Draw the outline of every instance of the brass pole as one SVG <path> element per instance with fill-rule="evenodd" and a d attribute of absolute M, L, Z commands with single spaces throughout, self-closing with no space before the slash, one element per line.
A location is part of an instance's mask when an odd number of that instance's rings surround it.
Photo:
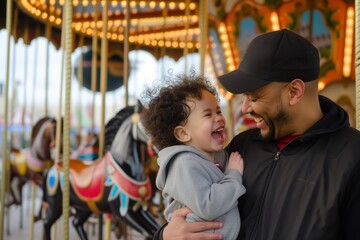
<path fill-rule="evenodd" d="M 190 6 L 190 0 L 186 0 L 185 3 L 185 38 L 184 40 L 185 44 L 183 53 L 185 60 L 184 67 L 184 71 L 185 75 L 187 75 L 188 61 L 188 56 L 187 56 L 189 51 L 188 50 L 189 26 L 189 21 L 190 9 L 189 4 Z"/>
<path fill-rule="evenodd" d="M 47 47 L 46 56 L 45 77 L 45 107 L 44 105 L 45 116 L 47 116 L 49 115 L 48 111 L 49 99 L 49 90 L 48 92 L 49 86 L 49 68 L 50 62 L 49 64 L 50 58 L 50 48 L 51 30 L 51 25 L 48 20 L 46 24 L 46 29 Z"/>
<path fill-rule="evenodd" d="M 34 230 L 34 220 L 33 215 L 34 217 L 35 200 L 36 184 L 34 181 L 31 181 L 31 200 L 30 217 L 29 215 L 30 221 L 30 225 L 29 227 L 30 231 L 29 236 L 29 240 L 33 240 Z"/>
<path fill-rule="evenodd" d="M 207 47 L 208 26 L 208 0 L 200 0 L 200 51 L 199 49 L 200 57 L 200 75 L 204 76 L 205 68 L 205 59 Z"/>
<path fill-rule="evenodd" d="M 98 18 L 98 13 L 99 5 L 100 1 L 96 1 L 96 5 L 94 9 L 94 33 L 92 39 L 92 50 L 91 71 L 91 88 L 93 96 L 92 101 L 91 122 L 91 140 L 94 136 L 95 122 L 95 98 L 97 86 L 97 67 L 98 47 L 98 30 L 97 26 Z"/>
<path fill-rule="evenodd" d="M 129 66 L 128 51 L 129 53 L 129 38 L 130 20 L 130 0 L 126 0 L 125 20 L 126 26 L 125 25 L 124 38 L 124 77 L 125 97 L 125 106 L 128 106 L 129 102 L 128 84 Z"/>
<path fill-rule="evenodd" d="M 164 45 L 162 46 L 160 55 L 160 59 L 162 59 L 161 64 L 161 77 L 165 77 L 165 71 L 166 73 L 165 64 L 165 60 L 164 56 L 166 55 L 166 34 L 165 36 L 167 20 L 168 13 L 167 4 L 165 1 L 164 8 L 162 11 L 163 25 L 164 32 L 163 30 L 163 33 Z"/>
<path fill-rule="evenodd" d="M 32 126 L 34 122 L 35 112 L 35 92 L 37 80 L 37 63 L 38 53 L 37 55 L 38 49 L 38 45 L 39 45 L 38 41 L 35 41 L 34 58 L 34 65 L 33 82 L 33 87 L 34 89 L 32 93 L 31 110 L 32 117 L 31 120 L 31 124 Z M 39 27 L 37 24 L 36 29 L 36 36 L 40 35 L 39 34 Z"/>
<path fill-rule="evenodd" d="M 16 67 L 16 52 L 17 48 L 16 47 L 17 29 L 16 27 L 18 23 L 18 9 L 14 7 L 13 26 L 12 25 L 13 30 L 12 32 L 14 43 L 12 46 L 13 50 L 12 67 L 12 99 L 10 105 L 11 114 L 10 121 L 10 126 L 13 126 L 14 122 L 14 118 L 16 106 L 15 107 L 17 95 L 17 85 L 15 73 Z M 13 140 L 14 136 L 13 132 L 10 132 L 10 148 L 13 147 Z M 9 183 L 9 175 L 6 180 L 7 183 Z M 7 189 L 9 188 L 9 184 L 7 184 Z"/>
<path fill-rule="evenodd" d="M 55 162 L 59 162 L 60 160 L 61 137 L 62 123 L 62 118 L 63 110 L 62 106 L 63 100 L 63 92 L 64 80 L 65 60 L 64 62 L 65 56 L 65 52 L 66 42 L 65 44 L 66 31 L 65 33 L 66 23 L 65 12 L 63 12 L 63 16 L 62 25 L 61 30 L 62 28 L 61 35 L 61 47 L 62 51 L 61 60 L 61 72 L 60 83 L 59 104 L 57 116 L 56 135 L 56 145 Z"/>
<path fill-rule="evenodd" d="M 81 124 L 82 116 L 82 88 L 84 80 L 83 73 L 83 61 L 84 63 L 83 55 L 83 51 L 82 46 L 84 41 L 84 37 L 82 34 L 80 37 L 80 43 L 79 41 L 80 48 L 81 54 L 80 52 L 80 57 L 79 61 L 77 77 L 79 81 L 79 85 L 78 104 L 78 123 L 77 127 L 79 136 L 80 136 L 79 143 L 81 143 L 82 129 L 82 122 Z"/>
<path fill-rule="evenodd" d="M 102 16 L 103 24 L 102 33 L 103 31 L 103 36 L 101 40 L 101 94 L 102 100 L 101 113 L 101 117 L 99 145 L 99 158 L 102 159 L 103 157 L 105 141 L 105 117 L 106 99 L 105 97 L 107 88 L 107 84 L 108 78 L 107 79 L 108 65 L 108 41 L 107 37 L 108 27 L 108 0 L 104 1 Z M 105 236 L 105 240 L 110 240 L 111 224 L 111 219 L 107 218 L 105 219 L 106 227 Z M 101 239 L 102 233 L 102 224 L 99 228 L 99 239 Z M 102 220 L 102 215 L 101 218 Z"/>
<path fill-rule="evenodd" d="M 101 40 L 101 78 L 100 83 L 102 100 L 101 115 L 100 132 L 99 145 L 100 143 L 99 150 L 99 158 L 102 158 L 104 150 L 104 146 L 105 120 L 104 122 L 105 116 L 105 97 L 107 85 L 107 81 L 108 55 L 108 40 L 106 36 L 107 32 L 107 28 L 108 18 L 107 14 L 108 8 L 108 0 L 104 1 L 103 12 L 103 36 Z"/>
<path fill-rule="evenodd" d="M 71 62 L 72 40 L 72 27 L 71 29 L 72 21 L 72 1 L 67 0 L 69 1 L 65 1 L 65 16 L 66 20 L 65 25 L 66 25 L 65 32 L 65 50 L 66 74 L 65 97 L 64 132 L 63 134 L 64 136 L 63 144 L 64 142 L 63 151 L 63 160 L 64 178 L 63 201 L 63 210 L 64 228 L 63 235 L 65 240 L 69 240 L 69 201 L 70 197 L 69 194 L 70 190 L 69 183 L 69 169 L 70 143 L 69 139 L 70 129 L 70 117 L 71 87 L 71 75 L 72 77 L 71 68 Z"/>
<path fill-rule="evenodd" d="M 23 75 L 24 81 L 24 86 L 25 92 L 24 90 L 23 106 L 21 118 L 21 124 L 23 128 L 22 132 L 22 136 L 21 143 L 22 144 L 21 148 L 22 148 L 26 147 L 24 143 L 25 139 L 25 120 L 27 100 L 28 97 L 27 94 L 28 91 L 25 89 L 27 89 L 28 77 L 28 48 L 25 44 L 25 43 L 30 41 L 28 40 L 29 36 L 29 28 L 28 23 L 26 23 L 24 37 L 24 44 L 25 48 L 24 59 L 24 77 Z"/>
<path fill-rule="evenodd" d="M 3 239 L 4 217 L 4 208 L 6 181 L 7 172 L 6 171 L 7 166 L 6 162 L 8 145 L 7 147 L 7 137 L 8 115 L 8 104 L 9 76 L 10 44 L 11 25 L 12 23 L 11 16 L 12 18 L 12 0 L 7 0 L 6 23 L 7 34 L 6 49 L 5 47 L 6 55 L 5 80 L 5 84 L 4 91 L 5 95 L 4 97 L 5 101 L 4 102 L 4 117 L 3 121 L 4 125 L 3 139 L 2 150 L 2 163 L 1 186 L 1 193 L 0 200 L 1 204 L 0 209 L 0 238 Z"/>

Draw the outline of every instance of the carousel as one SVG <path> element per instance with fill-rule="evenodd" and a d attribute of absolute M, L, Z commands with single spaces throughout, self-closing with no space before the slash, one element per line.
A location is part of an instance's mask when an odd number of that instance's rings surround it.
<path fill-rule="evenodd" d="M 149 239 L 164 222 L 162 199 L 154 184 L 157 169 L 156 150 L 151 145 L 151 141 L 141 128 L 139 93 L 134 94 L 130 91 L 132 84 L 138 91 L 144 83 L 138 80 L 139 76 L 151 80 L 166 78 L 172 67 L 165 59 L 171 59 L 171 64 L 178 64 L 181 73 L 189 74 L 194 71 L 210 79 L 221 94 L 221 104 L 226 114 L 229 137 L 254 126 L 254 122 L 241 113 L 242 97 L 227 92 L 217 80 L 217 76 L 224 74 L 237 68 L 250 41 L 260 34 L 285 28 L 300 34 L 312 42 L 319 49 L 321 62 L 318 91 L 340 105 L 349 113 L 351 126 L 359 127 L 358 85 L 355 70 L 357 32 L 356 19 L 359 12 L 353 0 L 210 0 L 175 0 L 171 1 L 149 0 L 140 1 L 124 0 L 0 0 L 0 31 L 5 36 L 1 53 L 0 97 L 2 105 L 0 109 L 1 190 L 0 227 L 1 239 L 36 238 L 59 239 Z M 144 58 L 138 52 L 147 52 L 157 64 L 156 74 L 140 73 L 143 68 L 135 58 Z M 41 78 L 45 84 L 40 85 L 35 81 Z M 36 42 L 41 38 L 44 43 L 41 47 Z M 19 50 L 24 52 L 19 59 Z M 40 51 L 45 53 L 41 60 Z M 18 101 L 19 91 L 22 95 Z"/>

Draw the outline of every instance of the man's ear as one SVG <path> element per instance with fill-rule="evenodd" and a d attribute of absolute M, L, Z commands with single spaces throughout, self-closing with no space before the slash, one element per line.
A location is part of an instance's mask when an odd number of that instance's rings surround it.
<path fill-rule="evenodd" d="M 289 103 L 290 105 L 294 105 L 301 100 L 304 95 L 305 91 L 305 83 L 300 79 L 294 79 L 289 85 Z"/>
<path fill-rule="evenodd" d="M 174 131 L 174 135 L 176 138 L 178 140 L 183 143 L 187 142 L 191 140 L 191 137 L 187 132 L 184 126 L 179 126 L 175 127 Z"/>

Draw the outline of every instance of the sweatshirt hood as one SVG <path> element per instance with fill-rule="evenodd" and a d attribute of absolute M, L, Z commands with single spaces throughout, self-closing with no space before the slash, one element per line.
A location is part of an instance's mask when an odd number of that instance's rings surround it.
<path fill-rule="evenodd" d="M 325 133 L 334 132 L 339 130 L 350 125 L 348 115 L 346 111 L 338 105 L 328 98 L 320 95 L 319 98 L 321 109 L 324 115 L 321 119 L 310 128 L 303 136 L 304 138 L 314 136 Z"/>
<path fill-rule="evenodd" d="M 196 149 L 190 146 L 184 145 L 177 145 L 175 146 L 167 147 L 158 152 L 158 157 L 157 162 L 159 166 L 159 170 L 157 174 L 156 181 L 156 185 L 161 191 L 164 187 L 168 172 L 172 162 L 176 159 L 179 154 L 187 152 L 187 153 L 191 153 L 196 155 L 200 158 L 205 161 L 212 161 L 206 157 L 203 153 Z M 220 151 L 215 154 L 215 157 L 219 163 L 222 167 L 226 167 L 226 163 L 224 160 L 226 155 L 225 151 Z"/>

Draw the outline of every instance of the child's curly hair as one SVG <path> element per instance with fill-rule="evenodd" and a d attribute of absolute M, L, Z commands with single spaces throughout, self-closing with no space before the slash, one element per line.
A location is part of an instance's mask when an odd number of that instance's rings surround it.
<path fill-rule="evenodd" d="M 142 95 L 142 98 L 148 99 L 148 104 L 141 112 L 141 116 L 142 122 L 146 131 L 150 136 L 153 144 L 160 150 L 166 147 L 182 144 L 174 135 L 174 130 L 177 126 L 186 124 L 188 118 L 191 112 L 191 110 L 186 101 L 190 98 L 201 99 L 202 97 L 202 90 L 209 91 L 219 102 L 218 94 L 216 90 L 209 80 L 204 77 L 192 75 L 191 76 L 179 75 L 175 77 L 166 79 L 164 88 L 155 87 L 146 89 Z"/>

